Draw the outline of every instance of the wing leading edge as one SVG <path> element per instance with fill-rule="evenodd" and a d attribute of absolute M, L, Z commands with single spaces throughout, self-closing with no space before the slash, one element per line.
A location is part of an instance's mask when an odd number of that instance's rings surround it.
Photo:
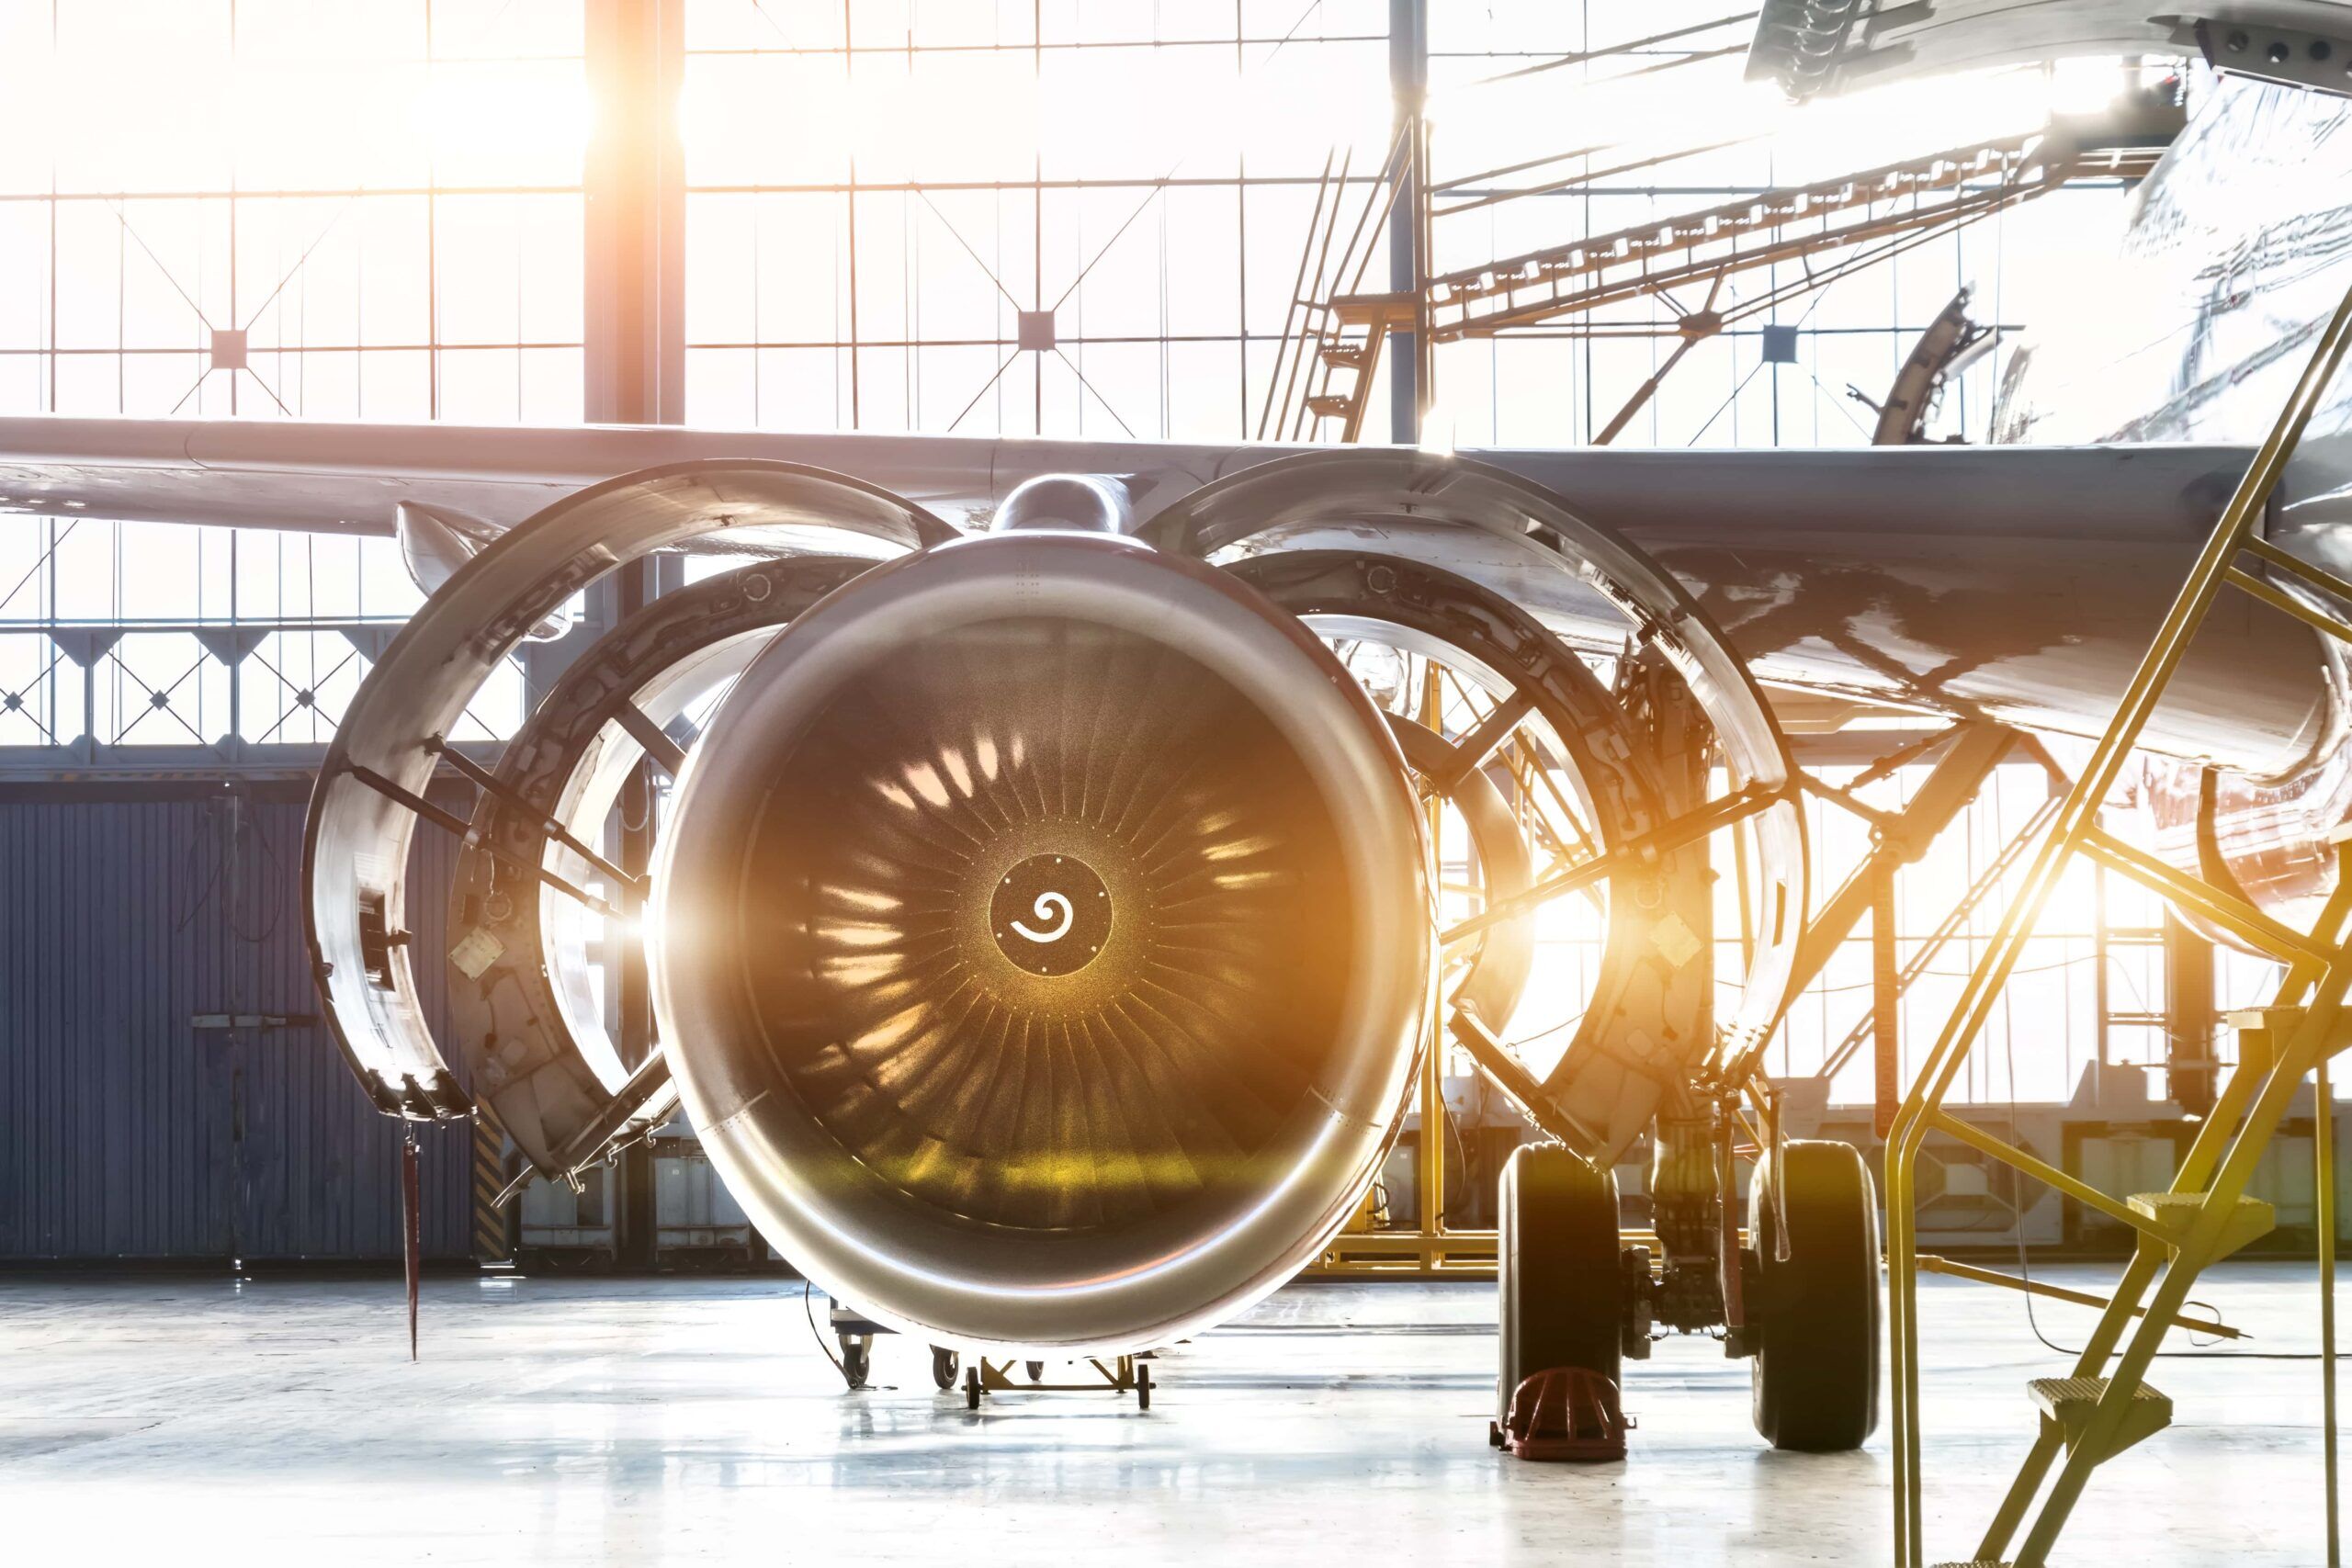
<path fill-rule="evenodd" d="M 2250 454 L 2243 446 L 1924 447 L 1836 449 L 1492 451 L 1466 454 L 1548 488 L 1579 518 L 1616 531 L 1683 581 L 1725 630 L 1760 679 L 1779 685 L 2069 733 L 2095 733 Z M 401 506 L 462 515 L 488 530 L 507 529 L 564 496 L 625 473 L 697 460 L 775 459 L 843 473 L 970 526 L 983 525 L 1023 481 L 1056 472 L 1112 478 L 1139 523 L 1205 483 L 1295 450 L 1272 446 L 699 431 L 662 427 L 499 428 L 254 422 L 156 422 L 28 417 L 0 420 L 0 507 L 19 513 L 390 535 Z M 2208 632 L 2151 739 L 2162 750 L 2267 775 L 2305 761 L 2335 710 L 2311 635 L 2275 616 Z M 1439 525 L 1407 495 L 1366 496 L 1326 543 L 1414 555 L 1506 592 L 1566 632 L 1590 617 L 1589 591 L 1494 531 Z M 2352 571 L 2352 522 L 2300 540 L 2335 570 Z"/>

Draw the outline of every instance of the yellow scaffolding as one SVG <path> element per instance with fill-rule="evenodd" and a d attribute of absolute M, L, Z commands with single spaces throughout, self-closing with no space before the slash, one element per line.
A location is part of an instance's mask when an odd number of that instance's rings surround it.
<path fill-rule="evenodd" d="M 2352 584 L 2259 538 L 2254 528 L 2352 340 L 2352 293 L 2347 293 L 2325 328 L 2296 389 L 2218 521 L 2091 758 L 2080 773 L 1894 1120 L 1886 1148 L 1887 1243 L 1893 1360 L 1894 1559 L 1899 1568 L 1925 1568 L 1917 1307 L 1917 1161 L 1930 1132 L 1951 1135 L 2130 1226 L 2138 1237 L 2133 1256 L 2068 1377 L 2033 1380 L 2028 1391 L 2041 1412 L 2037 1438 L 1969 1563 L 2042 1565 L 2096 1466 L 2169 1424 L 2171 1403 L 2144 1382 L 2164 1335 L 2177 1326 L 2199 1273 L 2271 1228 L 2270 1206 L 2245 1194 L 2249 1178 L 2304 1080 L 2315 1077 L 2328 1562 L 2337 1562 L 2332 1163 L 2325 1064 L 2352 1029 L 2344 1009 L 2352 976 L 2346 926 L 2352 902 L 2352 833 L 2339 837 L 2336 890 L 2308 931 L 2276 921 L 2234 893 L 2183 874 L 2100 831 L 2098 814 L 2195 635 L 2224 588 L 2233 588 L 2352 643 Z M 2143 883 L 2178 908 L 2223 926 L 2288 965 L 2271 1006 L 2230 1015 L 2239 1032 L 2240 1058 L 2165 1191 L 2118 1199 L 1966 1122 L 1943 1103 L 2068 863 L 2078 854 Z M 2014 1560 L 2006 1556 L 2021 1526 L 2025 1532 Z"/>

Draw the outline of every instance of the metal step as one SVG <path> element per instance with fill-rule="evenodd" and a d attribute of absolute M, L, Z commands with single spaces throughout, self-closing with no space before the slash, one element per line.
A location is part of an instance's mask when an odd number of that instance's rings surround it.
<path fill-rule="evenodd" d="M 1365 361 L 1368 349 L 1363 345 L 1340 345 L 1324 347 L 1319 350 L 1319 356 L 1326 365 L 1340 368 L 1360 368 Z"/>
<path fill-rule="evenodd" d="M 1322 418 L 1346 418 L 1351 412 L 1355 400 L 1351 397 L 1340 395 L 1317 395 L 1306 399 L 1306 406 L 1311 413 Z"/>
<path fill-rule="evenodd" d="M 1418 325 L 1420 303 L 1418 293 L 1384 293 L 1336 296 L 1329 302 L 1333 317 L 1345 325 L 1408 330 Z"/>
<path fill-rule="evenodd" d="M 2062 1427 L 2069 1451 L 2075 1450 L 2109 1383 L 2106 1378 L 2070 1377 L 2030 1380 L 2028 1392 L 2043 1416 Z M 2098 1460 L 2109 1459 L 2169 1426 L 2173 1407 L 2169 1397 L 2143 1383 L 2134 1389 L 2122 1425 L 2111 1447 Z"/>
<path fill-rule="evenodd" d="M 2007 1560 L 1985 1560 L 1980 1559 L 1964 1562 L 1953 1562 L 1935 1564 L 1933 1568 L 2015 1568 Z"/>
<path fill-rule="evenodd" d="M 2306 1010 L 2298 1006 L 2267 1006 L 2224 1012 L 2222 1020 L 2237 1032 L 2239 1063 L 2242 1070 L 2266 1070 L 2276 1063 L 2284 1043 L 2303 1019 Z"/>
<path fill-rule="evenodd" d="M 2175 1237 L 2184 1236 L 2208 1202 L 2203 1194 L 2165 1192 L 2132 1195 L 2126 1201 L 2133 1212 L 2155 1222 Z M 2239 1197 L 2211 1261 L 2220 1261 L 2275 1229 L 2275 1210 L 2269 1202 L 2248 1196 Z"/>

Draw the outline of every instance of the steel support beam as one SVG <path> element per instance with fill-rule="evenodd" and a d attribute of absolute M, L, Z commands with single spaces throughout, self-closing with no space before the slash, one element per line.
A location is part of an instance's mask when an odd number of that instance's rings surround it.
<path fill-rule="evenodd" d="M 2163 918 L 2165 1036 L 2165 1063 L 2168 1096 L 2193 1118 L 2211 1113 L 2220 1080 L 2216 1057 L 2215 942 L 2184 923 L 2167 907 Z"/>
<path fill-rule="evenodd" d="M 1965 808 L 2013 743 L 2014 734 L 1997 726 L 1972 725 L 1962 728 L 1906 807 L 1880 823 L 1871 852 L 1812 919 L 1800 947 L 1791 995 L 1815 977 L 1872 908 L 1880 877 L 1922 858 L 1948 825 Z"/>
<path fill-rule="evenodd" d="M 684 74 L 684 20 L 679 0 L 588 0 L 584 28 L 585 67 L 595 112 L 584 170 L 584 419 L 593 423 L 684 423 L 684 173 L 677 112 Z"/>
<path fill-rule="evenodd" d="M 607 952 L 616 952 L 618 975 L 615 992 L 619 1016 L 616 1043 L 623 1064 L 636 1072 L 655 1056 L 655 1026 L 644 937 L 645 893 L 650 881 L 655 837 L 655 799 L 650 761 L 641 759 L 626 777 L 618 800 L 618 848 L 621 869 L 631 879 L 616 893 L 625 913 Z M 619 1159 L 621 1213 L 617 1237 L 620 1263 L 649 1271 L 658 1264 L 658 1219 L 652 1148 L 641 1141 L 624 1150 Z M 620 612 L 623 620 L 643 609 L 654 591 L 650 558 L 620 572 Z"/>
<path fill-rule="evenodd" d="M 1424 257 L 1427 127 L 1423 117 L 1429 76 L 1428 0 L 1389 0 L 1389 67 L 1398 130 L 1408 138 L 1400 189 L 1389 213 L 1389 290 L 1420 300 L 1425 321 L 1427 308 Z M 1391 382 L 1391 439 L 1403 445 L 1419 441 L 1428 395 L 1423 332 L 1392 332 L 1388 344 Z"/>
<path fill-rule="evenodd" d="M 684 73 L 682 0 L 590 0 L 585 19 L 586 71 L 597 113 L 584 173 L 584 417 L 592 423 L 675 424 L 684 423 L 684 168 L 677 110 Z M 654 1051 L 653 1021 L 639 919 L 644 876 L 652 860 L 654 793 L 649 767 L 641 761 L 622 788 L 617 859 L 638 884 L 618 893 L 626 915 L 614 943 L 616 1040 L 623 1063 L 636 1068 Z M 657 1223 L 651 1150 L 639 1143 L 620 1156 L 616 1243 L 621 1264 L 649 1270 L 656 1262 Z M 610 624 L 618 624 L 660 590 L 656 558 L 648 557 L 614 574 Z"/>

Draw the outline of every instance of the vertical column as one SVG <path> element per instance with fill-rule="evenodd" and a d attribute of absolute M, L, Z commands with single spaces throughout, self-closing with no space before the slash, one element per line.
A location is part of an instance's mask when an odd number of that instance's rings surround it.
<path fill-rule="evenodd" d="M 641 760 L 628 773 L 619 795 L 618 865 L 636 884 L 621 893 L 622 927 L 611 947 L 616 957 L 617 1045 L 623 1064 L 634 1070 L 655 1048 L 654 1023 L 643 930 L 645 906 L 641 889 L 651 866 L 655 836 L 655 795 L 650 763 Z M 626 1268 L 650 1271 L 657 1264 L 659 1219 L 653 1151 L 650 1144 L 639 1141 L 624 1151 L 618 1163 L 617 1261 Z M 621 573 L 618 610 L 622 621 L 644 608 L 657 589 L 650 558 Z"/>
<path fill-rule="evenodd" d="M 679 0 L 589 0 L 585 21 L 586 72 L 596 125 L 584 167 L 584 418 L 590 423 L 683 423 L 684 169 L 676 110 L 684 75 L 683 23 Z"/>
<path fill-rule="evenodd" d="M 1426 311 L 1423 204 L 1427 140 L 1422 116 L 1428 81 L 1428 0 L 1389 0 L 1389 65 L 1398 132 L 1407 135 L 1408 151 L 1401 187 L 1390 214 L 1389 291 L 1420 299 Z M 1387 347 L 1391 396 L 1390 439 L 1409 444 L 1420 438 L 1427 390 L 1420 332 L 1392 332 Z"/>
<path fill-rule="evenodd" d="M 496 1201 L 508 1179 L 508 1151 L 504 1131 L 486 1100 L 477 1102 L 471 1145 L 470 1176 L 472 1254 L 478 1265 L 503 1264 L 513 1257 L 507 1207 Z"/>
<path fill-rule="evenodd" d="M 2215 944 L 2180 921 L 2168 908 L 2164 915 L 2163 947 L 2165 968 L 2165 1069 L 2166 1092 L 2187 1114 L 2200 1118 L 2212 1111 L 2219 1081 L 2215 1064 Z"/>
<path fill-rule="evenodd" d="M 2314 1077 L 2314 1213 L 2320 1279 L 2323 1384 L 2324 1512 L 2328 1568 L 2341 1568 L 2338 1392 L 2338 1358 L 2335 1315 L 2336 1232 L 2332 1085 L 2326 1058 L 2321 1057 Z"/>
<path fill-rule="evenodd" d="M 1433 1012 L 1424 1049 L 1419 1097 L 1419 1121 L 1416 1156 L 1416 1208 L 1422 1246 L 1418 1261 L 1422 1272 L 1435 1271 L 1442 1258 L 1440 1238 L 1446 1229 L 1446 1146 L 1450 1112 L 1444 1098 L 1444 1074 L 1450 1041 Z M 1442 710 L 1440 666 L 1432 660 L 1425 663 L 1419 720 L 1424 727 L 1442 732 Z M 1425 808 L 1431 863 L 1442 872 L 1444 863 L 1444 800 L 1433 794 Z"/>
<path fill-rule="evenodd" d="M 1872 972 L 1871 1010 L 1873 1048 L 1874 1129 L 1882 1143 L 1889 1134 L 1904 1092 L 1900 1054 L 1900 1015 L 1901 986 L 1896 936 L 1897 908 L 1895 866 L 1891 861 L 1873 876 L 1871 905 Z"/>
<path fill-rule="evenodd" d="M 584 167 L 584 416 L 591 423 L 683 423 L 684 169 L 676 111 L 684 73 L 683 17 L 678 0 L 589 0 L 585 20 L 586 71 L 597 125 Z M 624 897 L 629 925 L 612 944 L 620 1055 L 635 1066 L 653 1049 L 652 1020 L 637 898 Z M 640 1143 L 621 1157 L 616 1221 L 619 1263 L 650 1269 L 655 1262 L 657 1224 L 651 1150 Z M 641 762 L 621 791 L 619 864 L 634 876 L 650 863 L 654 825 L 652 780 Z M 609 606 L 616 620 L 643 606 L 659 589 L 655 561 L 649 558 L 617 572 Z"/>

